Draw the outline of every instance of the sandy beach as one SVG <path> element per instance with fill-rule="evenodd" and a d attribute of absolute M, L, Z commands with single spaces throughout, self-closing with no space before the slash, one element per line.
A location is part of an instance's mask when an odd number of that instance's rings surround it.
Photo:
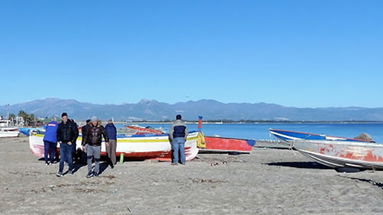
<path fill-rule="evenodd" d="M 383 171 L 365 171 L 357 173 L 340 173 L 315 163 L 297 152 L 289 150 L 255 148 L 250 155 L 200 154 L 198 158 L 184 166 L 171 166 L 170 163 L 148 161 L 140 162 L 127 162 L 117 165 L 114 169 L 106 168 L 99 178 L 85 179 L 86 167 L 82 167 L 73 175 L 67 175 L 61 178 L 55 176 L 59 165 L 45 166 L 43 161 L 39 161 L 29 150 L 28 138 L 21 137 L 13 139 L 0 139 L 0 213 L 5 214 L 165 214 L 383 214 Z"/>

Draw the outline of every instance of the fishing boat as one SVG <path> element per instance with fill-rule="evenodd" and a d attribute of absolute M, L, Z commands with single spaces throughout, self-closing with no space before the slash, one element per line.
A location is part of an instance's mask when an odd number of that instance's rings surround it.
<path fill-rule="evenodd" d="M 34 128 L 26 127 L 22 127 L 20 128 L 19 129 L 20 133 L 24 134 L 26 136 L 30 136 L 31 134 L 31 132 L 35 132 L 38 131 L 43 133 L 44 131 L 45 133 L 45 128 L 43 127 Z"/>
<path fill-rule="evenodd" d="M 144 127 L 137 125 L 129 125 L 131 126 L 127 126 L 127 128 L 132 130 L 136 132 L 134 133 L 138 135 L 149 134 L 163 134 L 166 133 L 161 130 L 162 129 L 157 129 L 149 127 Z"/>
<path fill-rule="evenodd" d="M 256 141 L 255 140 L 239 139 L 233 138 L 217 137 L 207 136 L 203 138 L 205 139 L 205 145 L 203 146 L 198 146 L 200 147 L 200 151 L 205 152 L 211 152 L 230 153 L 245 153 L 247 154 L 251 152 L 254 145 L 255 145 Z"/>
<path fill-rule="evenodd" d="M 270 134 L 274 135 L 277 138 L 285 142 L 287 142 L 299 140 L 320 140 L 337 141 L 341 141 L 360 142 L 364 142 L 364 140 L 359 139 L 342 137 L 330 136 L 327 135 L 310 133 L 293 131 L 277 129 L 270 129 Z"/>
<path fill-rule="evenodd" d="M 19 129 L 16 127 L 12 127 L 11 125 L 11 121 L 9 120 L 0 120 L 0 137 L 18 137 L 20 132 L 19 133 Z"/>
<path fill-rule="evenodd" d="M 292 142 L 292 147 L 304 155 L 326 166 L 337 169 L 344 168 L 375 169 L 383 169 L 383 144 L 378 144 L 366 142 L 348 141 L 338 141 L 316 140 L 297 140 Z"/>
<path fill-rule="evenodd" d="M 117 139 L 117 144 L 116 155 L 118 156 L 122 155 L 129 159 L 140 160 L 153 159 L 163 161 L 170 161 L 172 156 L 170 143 L 169 138 L 167 134 L 162 134 L 158 135 L 154 134 L 134 135 L 118 134 Z M 198 154 L 198 150 L 197 145 L 200 140 L 199 136 L 202 134 L 198 132 L 190 132 L 188 136 L 185 144 L 185 148 L 186 160 L 191 160 L 195 158 Z M 44 145 L 43 141 L 44 133 L 38 131 L 32 133 L 29 138 L 30 148 L 33 154 L 40 158 L 44 156 Z M 81 145 L 82 137 L 80 136 L 77 141 L 76 145 L 77 149 L 81 150 Z M 105 143 L 102 143 L 101 152 L 102 155 L 106 155 Z"/>
<path fill-rule="evenodd" d="M 233 138 L 220 137 L 216 136 L 203 136 L 202 131 L 198 137 L 199 138 L 197 147 L 198 147 L 200 152 L 215 153 L 230 153 L 249 154 L 252 150 L 252 149 L 256 142 L 253 140 Z M 159 129 L 149 128 L 151 127 L 145 127 L 134 125 L 126 127 L 130 129 L 136 131 L 136 134 L 164 134 L 163 130 Z"/>

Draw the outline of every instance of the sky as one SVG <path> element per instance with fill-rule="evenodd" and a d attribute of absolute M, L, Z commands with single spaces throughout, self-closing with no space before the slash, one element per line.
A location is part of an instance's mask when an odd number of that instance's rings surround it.
<path fill-rule="evenodd" d="M 377 0 L 247 0 L 186 0 L 182 1 L 136 0 L 88 0 L 45 1 L 39 0 L 1 0 L 0 5 L 0 104 L 14 104 L 44 98 L 53 97 L 102 104 L 136 103 L 143 99 L 154 99 L 162 102 L 173 103 L 192 100 L 213 99 L 223 102 L 264 102 L 299 107 L 346 107 L 350 106 L 383 107 L 383 12 L 383 1 Z"/>

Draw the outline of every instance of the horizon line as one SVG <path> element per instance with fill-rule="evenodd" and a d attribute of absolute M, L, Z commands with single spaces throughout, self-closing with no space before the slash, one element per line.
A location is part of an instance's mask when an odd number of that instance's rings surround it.
<path fill-rule="evenodd" d="M 31 102 L 42 100 L 56 99 L 57 100 L 72 100 L 81 103 L 86 103 L 96 105 L 114 105 L 118 106 L 121 105 L 134 104 L 138 104 L 145 101 L 153 101 L 166 104 L 173 105 L 180 103 L 194 102 L 207 101 L 212 101 L 224 104 L 261 104 L 276 105 L 288 108 L 310 109 L 317 109 L 338 108 L 355 108 L 374 109 L 383 108 L 383 107 L 376 106 L 372 107 L 354 106 L 328 106 L 308 107 L 290 106 L 276 103 L 258 102 L 224 102 L 220 101 L 217 99 L 208 98 L 193 100 L 181 101 L 173 103 L 169 102 L 159 101 L 161 100 L 153 99 L 143 98 L 137 102 L 129 103 L 130 102 L 114 103 L 97 103 L 93 102 L 81 101 L 79 99 L 71 98 L 48 97 L 47 97 L 43 97 L 45 98 L 40 98 L 12 104 L 8 103 L 9 104 L 0 104 L 0 107 L 10 106 L 28 103 Z"/>

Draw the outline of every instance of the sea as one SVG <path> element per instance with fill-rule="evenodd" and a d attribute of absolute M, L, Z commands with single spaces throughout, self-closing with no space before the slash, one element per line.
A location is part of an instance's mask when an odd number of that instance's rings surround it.
<path fill-rule="evenodd" d="M 271 123 L 235 124 L 204 124 L 202 130 L 207 136 L 216 136 L 247 139 L 268 140 L 276 139 L 269 134 L 269 128 L 280 129 L 297 131 L 329 135 L 333 136 L 346 137 L 352 138 L 357 136 L 362 133 L 367 133 L 378 143 L 383 143 L 383 123 L 348 123 L 333 123 L 329 124 L 313 123 Z M 168 132 L 172 124 L 138 124 L 145 127 L 161 128 Z M 189 130 L 198 130 L 197 124 L 188 124 Z"/>

